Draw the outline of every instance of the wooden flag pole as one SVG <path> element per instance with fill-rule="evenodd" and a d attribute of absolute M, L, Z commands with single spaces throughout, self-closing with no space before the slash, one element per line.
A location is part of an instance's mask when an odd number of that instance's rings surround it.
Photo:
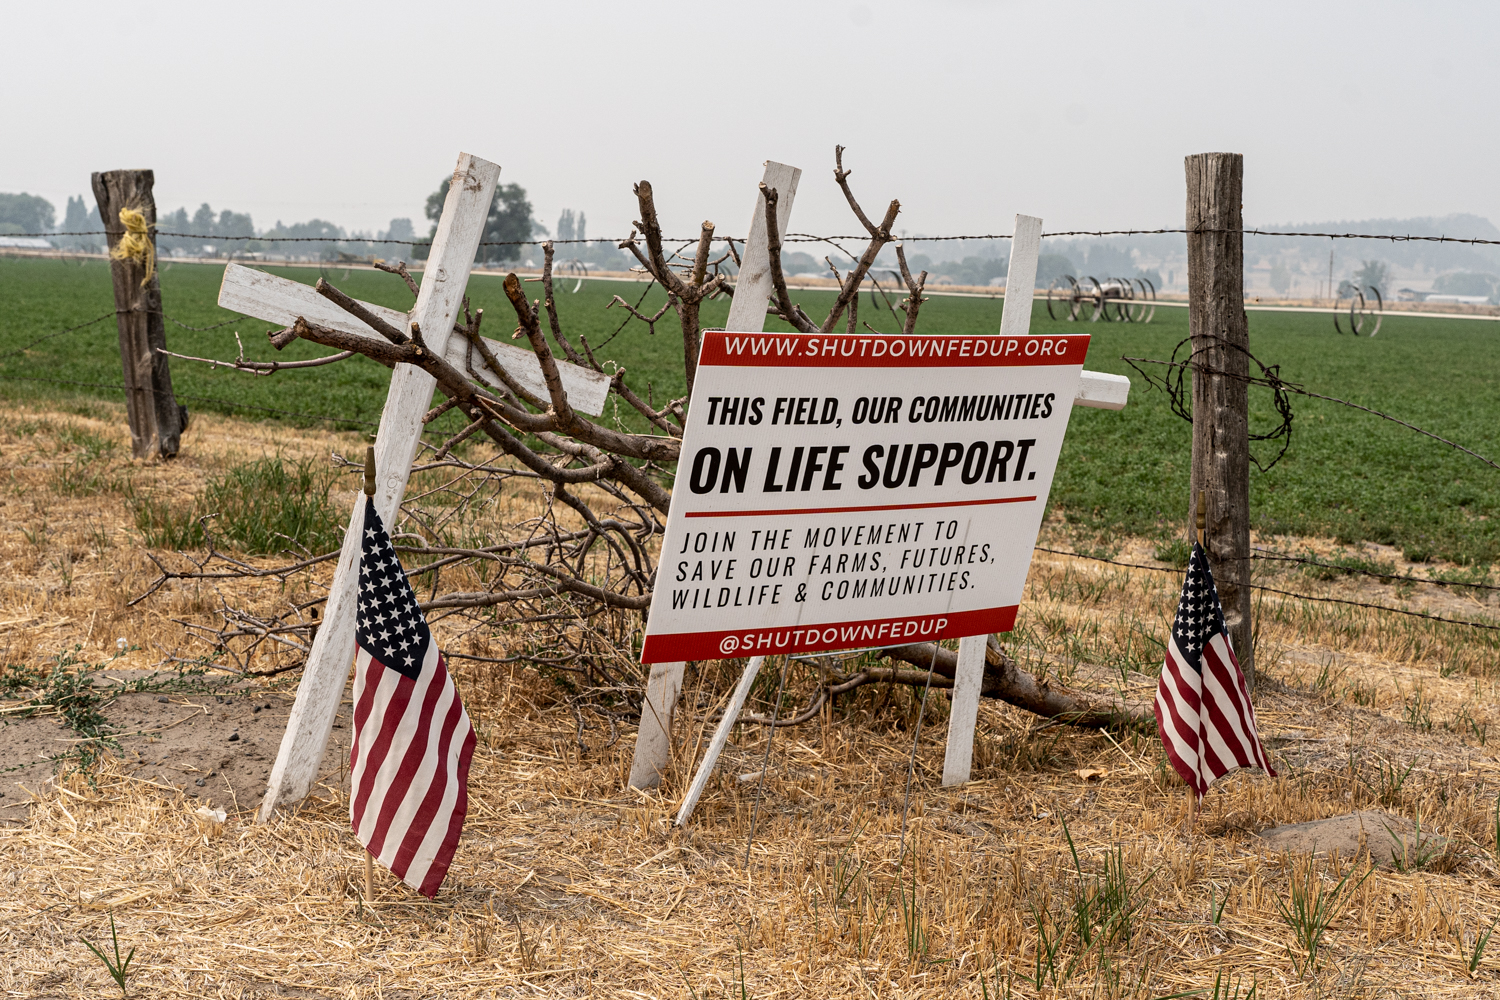
<path fill-rule="evenodd" d="M 1207 520 L 1207 509 L 1206 490 L 1199 490 L 1196 514 L 1196 541 L 1201 548 L 1204 544 Z M 1198 810 L 1198 799 L 1194 787 L 1188 786 L 1189 807 L 1188 822 L 1190 830 L 1196 823 Z"/>
<path fill-rule="evenodd" d="M 377 486 L 375 459 L 375 449 L 373 445 L 369 445 L 366 452 L 364 470 L 364 492 L 367 497 L 374 497 Z M 374 869 L 372 856 L 367 848 L 361 845 L 364 857 L 365 891 L 365 898 L 366 904 L 372 905 L 374 894 Z"/>

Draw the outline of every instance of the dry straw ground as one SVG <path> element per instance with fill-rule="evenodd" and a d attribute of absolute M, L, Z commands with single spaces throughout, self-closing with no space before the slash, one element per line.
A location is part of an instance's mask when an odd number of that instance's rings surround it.
<path fill-rule="evenodd" d="M 921 729 L 903 854 L 902 820 L 920 691 L 866 687 L 811 724 L 777 733 L 761 788 L 766 729 L 741 726 L 689 829 L 670 826 L 710 715 L 733 683 L 733 664 L 702 663 L 689 675 L 672 771 L 657 795 L 624 790 L 634 727 L 579 703 L 526 665 L 453 662 L 480 733 L 466 836 L 444 889 L 430 905 L 384 876 L 368 906 L 335 746 L 319 794 L 265 826 L 255 826 L 247 794 L 277 737 L 296 674 L 250 682 L 223 673 L 106 705 L 120 747 L 87 773 L 27 764 L 14 724 L 0 728 L 0 750 L 33 777 L 1 786 L 30 803 L 0 835 L 0 986 L 9 996 L 105 997 L 117 988 L 82 940 L 107 943 L 112 914 L 124 949 L 137 949 L 126 984 L 134 997 L 612 996 L 673 997 L 1224 996 L 1488 996 L 1500 992 L 1500 945 L 1475 957 L 1500 912 L 1496 835 L 1500 764 L 1487 741 L 1497 702 L 1497 633 L 1267 595 L 1259 602 L 1260 723 L 1282 777 L 1238 774 L 1214 788 L 1196 830 L 1184 832 L 1187 799 L 1150 733 L 1075 731 L 994 703 L 982 707 L 973 783 L 939 789 L 947 699 L 934 691 Z M 358 439 L 197 417 L 175 462 L 147 467 L 126 461 L 118 411 L 96 405 L 81 412 L 11 410 L 0 416 L 4 579 L 0 645 L 10 678 L 79 643 L 78 660 L 104 663 L 122 636 L 134 649 L 94 674 L 101 688 L 198 654 L 177 620 L 212 624 L 220 589 L 181 584 L 128 608 L 154 577 L 134 525 L 131 496 L 193 496 L 213 472 L 269 452 L 292 458 L 358 448 Z M 1149 698 L 1176 576 L 1039 553 L 1011 650 L 1055 681 Z M 1444 840 L 1369 872 L 1368 857 L 1307 860 L 1266 849 L 1256 831 L 1356 810 L 1386 809 Z M 1263 583 L 1496 618 L 1494 592 L 1317 581 L 1284 566 Z M 288 590 L 265 580 L 221 592 L 271 609 L 315 590 L 318 577 Z M 522 638 L 504 630 L 443 640 L 500 657 Z M 261 759 L 226 764 L 235 728 L 260 741 Z M 799 662 L 790 670 L 788 704 L 807 697 L 815 669 Z M 194 770 L 238 774 L 226 793 L 188 780 Z M 1151 563 L 1151 544 L 1114 542 L 1121 558 Z M 10 687 L 0 708 L 13 720 L 26 692 Z M 1326 550 L 1314 540 L 1258 539 L 1259 544 Z M 223 824 L 198 812 L 207 797 L 230 813 Z M 748 869 L 745 850 L 758 792 L 763 795 Z M 55 741 L 75 738 L 50 715 L 42 720 Z M 1053 543 L 1077 542 L 1052 524 Z"/>

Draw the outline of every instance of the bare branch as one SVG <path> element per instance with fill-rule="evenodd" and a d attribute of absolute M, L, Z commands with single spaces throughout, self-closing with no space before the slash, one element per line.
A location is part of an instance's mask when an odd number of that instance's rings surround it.
<path fill-rule="evenodd" d="M 409 339 L 406 334 L 371 312 L 361 303 L 319 278 L 314 287 L 317 292 L 330 300 L 394 344 L 405 344 Z"/>
<path fill-rule="evenodd" d="M 554 259 L 554 243 L 549 240 L 543 244 L 544 259 L 542 277 L 544 292 L 544 306 L 548 317 L 550 329 L 554 340 L 563 350 L 566 357 L 573 364 L 583 365 L 585 362 L 568 341 L 563 333 L 557 312 L 554 295 L 553 267 Z"/>
<path fill-rule="evenodd" d="M 649 181 L 643 180 L 635 186 L 634 192 L 637 196 L 641 217 L 638 225 L 646 241 L 649 260 L 637 255 L 648 268 L 652 276 L 668 291 L 682 298 L 686 298 L 691 294 L 691 290 L 668 265 L 663 252 L 661 231 L 654 203 L 653 189 Z"/>
<path fill-rule="evenodd" d="M 647 324 L 651 335 L 655 334 L 654 324 L 660 320 L 670 307 L 670 303 L 664 303 L 654 316 L 645 316 L 617 294 L 612 297 L 612 301 L 604 308 L 608 309 L 617 304 L 621 305 L 634 317 Z"/>
<path fill-rule="evenodd" d="M 818 332 L 818 328 L 790 299 L 781 265 L 781 239 L 776 214 L 778 192 L 762 182 L 759 186 L 764 200 L 770 273 L 780 318 L 801 332 L 808 333 Z"/>
<path fill-rule="evenodd" d="M 223 367 L 243 371 L 258 376 L 271 375 L 280 370 L 303 369 L 323 366 L 345 360 L 357 354 L 352 350 L 321 358 L 294 362 L 257 362 L 246 360 L 242 356 L 231 362 L 221 360 L 184 355 L 157 348 L 157 353 L 183 360 L 209 364 L 214 367 Z"/>
<path fill-rule="evenodd" d="M 913 332 L 921 305 L 926 301 L 923 295 L 927 273 L 924 269 L 914 281 L 911 275 L 905 256 L 903 244 L 899 242 L 894 245 L 901 275 L 908 289 L 908 298 L 902 302 L 901 308 L 906 314 L 903 329 L 903 335 L 909 335 Z"/>
<path fill-rule="evenodd" d="M 1034 676 L 1018 667 L 1004 652 L 997 639 L 992 635 L 988 641 L 981 695 L 997 698 L 1042 716 L 1073 725 L 1089 728 L 1107 728 L 1117 726 L 1141 726 L 1152 717 L 1148 709 L 1143 713 L 1112 702 L 1099 704 L 1081 693 L 1039 682 Z M 931 664 L 934 673 L 947 679 L 950 686 L 957 669 L 957 653 L 927 642 L 883 649 L 882 655 L 918 666 L 925 680 L 925 669 Z"/>
<path fill-rule="evenodd" d="M 715 225 L 710 221 L 704 221 L 701 227 L 699 243 L 695 254 L 692 272 L 691 285 L 700 287 L 704 285 L 707 271 Z"/>
<path fill-rule="evenodd" d="M 419 297 L 419 288 L 409 273 L 405 261 L 399 261 L 394 267 L 377 260 L 372 265 L 382 271 L 400 276 L 406 284 L 414 298 Z"/>

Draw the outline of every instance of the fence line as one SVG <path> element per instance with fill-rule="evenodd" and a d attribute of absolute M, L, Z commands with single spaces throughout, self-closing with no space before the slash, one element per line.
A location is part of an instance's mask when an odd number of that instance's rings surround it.
<path fill-rule="evenodd" d="M 1133 367 L 1149 385 L 1161 388 L 1172 397 L 1174 411 L 1190 422 L 1192 418 L 1182 403 L 1183 393 L 1181 385 L 1174 385 L 1165 379 L 1153 378 L 1136 363 L 1159 365 L 1183 372 L 1190 370 L 1197 373 L 1218 375 L 1270 388 L 1280 397 L 1288 392 L 1332 402 L 1368 413 L 1405 427 L 1473 457 L 1500 472 L 1500 464 L 1468 448 L 1404 420 L 1367 406 L 1305 389 L 1298 384 L 1281 379 L 1276 373 L 1280 365 L 1268 368 L 1246 352 L 1266 373 L 1264 377 L 1238 374 L 1193 363 L 1125 356 L 1121 358 Z M 1284 426 L 1289 428 L 1291 421 L 1290 410 L 1283 411 Z M 1177 350 L 1194 338 L 1189 337 L 1178 343 Z"/>
<path fill-rule="evenodd" d="M 1388 241 L 1392 243 L 1423 242 L 1500 246 L 1500 240 L 1404 234 L 1379 234 L 1283 231 L 1253 228 L 1156 228 L 1152 229 L 1076 230 L 1042 233 L 1043 238 L 1178 234 L 1187 235 L 1223 234 Z M 430 239 L 404 240 L 368 237 L 293 237 L 196 234 L 162 230 L 156 230 L 158 236 L 219 241 L 260 241 L 270 243 L 360 243 L 423 246 L 430 245 Z M 612 243 L 624 242 L 631 238 L 603 237 L 590 239 L 561 239 L 482 241 L 478 246 L 527 246 Z M 904 242 L 992 241 L 1012 239 L 1011 233 L 911 236 L 900 238 Z M 787 233 L 782 242 L 813 242 L 837 240 L 869 240 L 869 233 L 818 236 L 804 233 Z M 11 238 L 42 238 L 81 236 L 108 236 L 108 230 L 93 231 L 5 234 Z M 698 236 L 688 238 L 663 238 L 663 242 L 692 244 L 698 242 Z M 745 243 L 746 238 L 715 235 L 714 241 Z"/>
<path fill-rule="evenodd" d="M 262 406 L 214 397 L 188 395 L 174 391 L 173 395 L 176 399 L 221 404 L 228 407 L 303 418 L 321 422 L 352 424 L 378 429 L 378 423 L 350 418 L 336 417 Z M 122 384 L 92 382 L 44 377 L 0 374 L 0 380 L 40 382 L 127 391 L 129 387 Z"/>
<path fill-rule="evenodd" d="M 1279 394 L 1289 392 L 1333 402 L 1391 421 L 1471 456 L 1500 471 L 1500 465 L 1474 451 L 1406 421 L 1364 405 L 1310 391 L 1285 380 L 1263 366 L 1266 377 L 1239 375 L 1213 370 L 1213 374 L 1230 375 L 1248 383 L 1266 386 Z M 1346 599 L 1308 595 L 1250 583 L 1251 589 L 1312 602 L 1334 603 L 1482 629 L 1500 631 L 1500 626 Z M 1386 574 L 1308 558 L 1268 554 L 1250 558 L 1305 564 L 1388 580 L 1500 591 L 1500 585 L 1441 579 L 1424 579 L 1405 574 Z M 261 406 L 222 398 L 175 393 L 176 398 L 326 423 L 379 427 L 369 421 Z M 47 334 L 16 350 L 0 355 L 0 360 L 20 355 L 41 343 L 60 336 L 90 328 L 122 311 L 111 310 L 83 323 Z M 1151 385 L 1161 384 L 1171 395 L 1172 387 L 1144 372 L 1138 364 L 1152 364 L 1180 370 L 1207 371 L 1203 366 L 1182 362 L 1122 356 Z M 1128 562 L 1039 546 L 1036 551 L 1102 562 L 1117 566 L 1156 572 L 1179 572 L 1173 568 Z M 40 382 L 124 391 L 129 388 L 120 384 L 20 375 L 0 375 L 0 380 Z M 1308 234 L 1239 230 L 1264 235 L 1302 235 L 1338 238 L 1369 238 L 1500 244 L 1500 241 L 1462 240 L 1444 237 L 1366 237 L 1359 234 Z M 246 320 L 241 316 L 207 327 L 189 326 L 161 311 L 161 315 L 183 329 L 202 333 Z M 1188 233 L 1188 229 L 1166 230 L 1099 231 L 1091 233 L 1061 233 L 1049 235 L 1116 235 L 1140 233 Z M 922 239 L 933 240 L 1003 238 L 999 236 L 927 237 Z M 539 243 L 544 241 L 506 241 L 506 245 Z M 336 242 L 324 239 L 297 238 L 302 242 Z M 605 242 L 590 240 L 554 241 L 554 243 Z M 806 237 L 822 240 L 859 238 L 851 237 Z M 417 241 L 364 241 L 371 242 L 405 243 L 415 245 Z M 48 235 L 102 235 L 98 233 L 47 234 Z M 187 236 L 192 234 L 162 233 Z"/>
<path fill-rule="evenodd" d="M 1438 578 L 1425 578 L 1413 576 L 1409 573 L 1404 574 L 1384 573 L 1332 562 L 1326 562 L 1309 557 L 1298 557 L 1258 550 L 1268 553 L 1252 556 L 1256 560 L 1286 562 L 1333 569 L 1349 575 L 1360 575 L 1380 579 L 1416 583 L 1427 583 L 1435 585 L 1500 591 L 1500 585 Z"/>
<path fill-rule="evenodd" d="M 133 311 L 115 309 L 83 323 L 45 335 L 18 349 L 0 355 L 1 360 L 22 354 L 41 343 L 59 336 L 89 328 L 109 318 Z M 196 332 L 207 332 L 240 322 L 249 318 L 242 316 L 206 327 L 190 326 L 162 312 L 148 311 L 148 314 L 159 315 L 183 329 Z"/>
<path fill-rule="evenodd" d="M 1447 624 L 1461 625 L 1484 630 L 1500 631 L 1500 624 L 1449 618 L 1424 612 L 1340 598 L 1309 595 L 1251 583 L 1245 585 L 1251 589 L 1312 602 L 1342 604 L 1372 610 L 1420 618 Z M 1035 551 L 1094 561 L 1141 570 L 1179 574 L 1184 572 L 1173 567 L 1166 567 L 1120 561 L 1106 557 L 1044 547 L 1036 546 Z M 1432 582 L 1418 580 L 1413 582 Z M 1456 584 L 1466 586 L 1471 584 Z"/>

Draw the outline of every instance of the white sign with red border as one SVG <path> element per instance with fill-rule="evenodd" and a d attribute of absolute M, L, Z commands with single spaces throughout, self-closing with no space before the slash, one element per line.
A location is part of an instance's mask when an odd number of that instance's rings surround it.
<path fill-rule="evenodd" d="M 1085 358 L 1090 336 L 877 336 L 714 331 L 704 336 L 642 656 L 644 662 L 825 651 L 988 634 L 1012 629 Z"/>

